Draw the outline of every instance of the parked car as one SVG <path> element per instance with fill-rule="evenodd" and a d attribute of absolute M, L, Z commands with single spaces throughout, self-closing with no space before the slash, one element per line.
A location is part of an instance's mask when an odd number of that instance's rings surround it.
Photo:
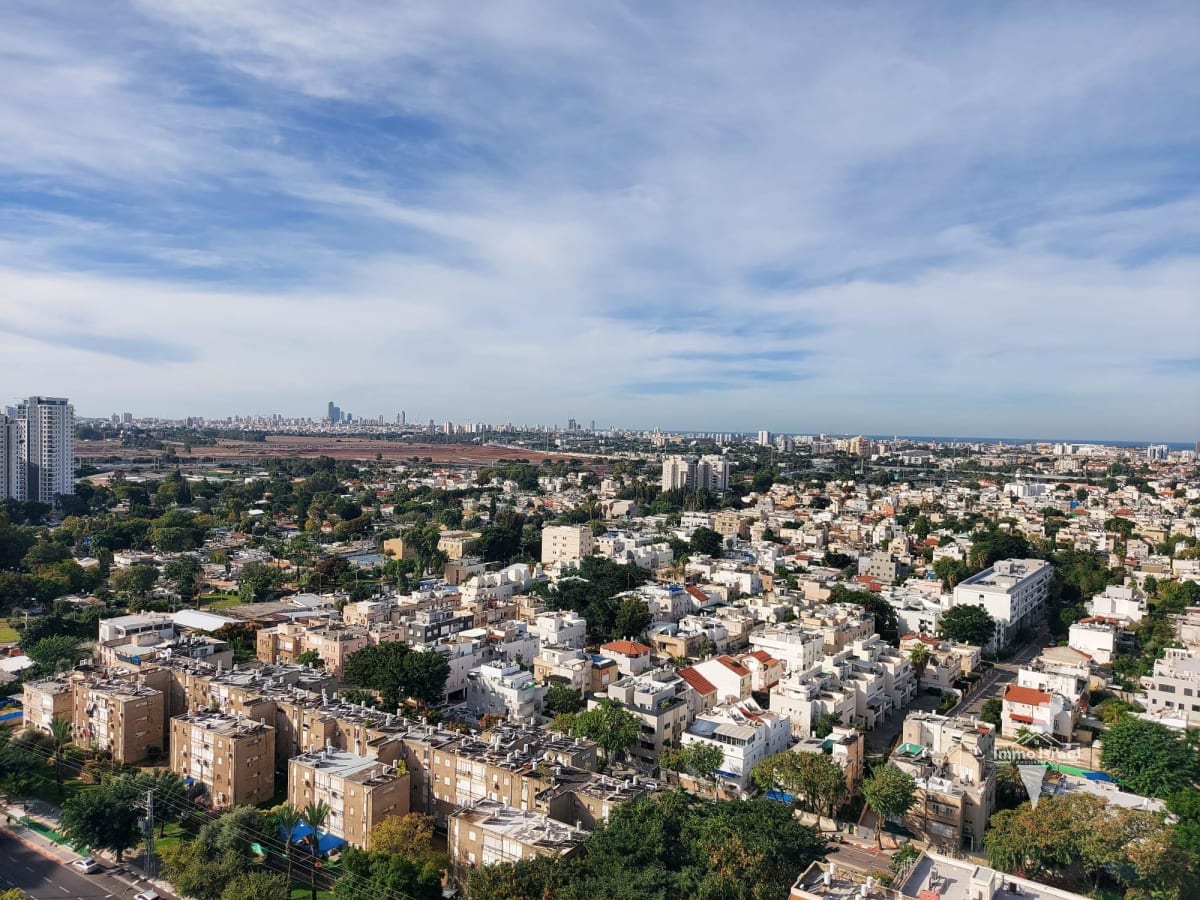
<path fill-rule="evenodd" d="M 154 889 L 150 889 L 135 895 L 134 900 L 161 900 L 160 896 Z"/>
<path fill-rule="evenodd" d="M 70 865 L 77 870 L 85 874 L 91 874 L 100 871 L 102 867 L 94 858 L 87 856 L 73 861 Z"/>

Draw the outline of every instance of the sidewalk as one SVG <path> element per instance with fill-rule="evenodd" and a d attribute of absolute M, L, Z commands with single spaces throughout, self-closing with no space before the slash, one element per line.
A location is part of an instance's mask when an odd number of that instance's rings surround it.
<path fill-rule="evenodd" d="M 173 887 L 162 879 L 149 879 L 138 865 L 128 859 L 118 864 L 112 856 L 106 852 L 74 847 L 60 831 L 60 808 L 41 800 L 32 799 L 27 801 L 24 809 L 19 805 L 11 805 L 3 811 L 6 817 L 3 825 L 11 836 L 31 849 L 65 865 L 84 855 L 89 855 L 107 865 L 106 875 L 138 892 L 152 888 L 166 900 L 178 900 Z"/>

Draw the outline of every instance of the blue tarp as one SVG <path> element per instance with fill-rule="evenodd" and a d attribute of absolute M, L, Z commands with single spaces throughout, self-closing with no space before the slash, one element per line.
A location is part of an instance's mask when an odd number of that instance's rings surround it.
<path fill-rule="evenodd" d="M 775 800 L 791 804 L 794 799 L 792 795 L 776 790 L 771 790 L 765 793 L 765 799 Z"/>
<path fill-rule="evenodd" d="M 321 835 L 318 844 L 319 855 L 324 856 L 332 851 L 345 845 L 346 841 L 336 836 L 326 833 Z M 296 825 L 291 834 L 289 843 L 301 843 L 313 833 L 313 829 L 306 823 L 302 821 Z M 280 832 L 281 837 L 285 836 L 281 827 Z"/>

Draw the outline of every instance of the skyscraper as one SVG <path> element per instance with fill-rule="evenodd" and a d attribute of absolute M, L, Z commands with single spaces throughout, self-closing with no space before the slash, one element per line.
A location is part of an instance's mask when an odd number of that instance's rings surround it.
<path fill-rule="evenodd" d="M 12 498 L 24 500 L 25 492 L 24 439 L 25 431 L 24 421 L 4 414 L 0 414 L 0 499 Z"/>
<path fill-rule="evenodd" d="M 4 423 L 5 495 L 17 499 L 53 504 L 58 496 L 74 494 L 74 410 L 66 398 L 31 397 L 18 406 L 15 420 Z"/>

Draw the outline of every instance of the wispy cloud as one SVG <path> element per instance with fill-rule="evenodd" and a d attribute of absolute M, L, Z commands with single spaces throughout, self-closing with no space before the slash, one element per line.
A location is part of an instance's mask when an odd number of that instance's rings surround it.
<path fill-rule="evenodd" d="M 634 424 L 788 429 L 1107 434 L 1115 416 L 1132 435 L 1190 436 L 1200 419 L 1180 420 L 1180 396 L 1200 392 L 1193 339 L 1200 330 L 1200 167 L 1200 59 L 1200 15 L 1191 4 L 1055 12 L 973 9 L 952 17 L 901 7 L 560 5 L 533 0 L 463 5 L 142 0 L 111 7 L 22 3 L 0 12 L 0 81 L 0 146 L 0 373 L 13 391 L 69 393 L 86 412 L 125 406 L 175 414 L 274 410 L 315 416 L 329 393 L 350 409 L 458 419 L 583 419 Z M 171 366 L 170 386 L 137 376 L 147 364 Z M 322 396 L 302 377 L 319 363 Z"/>

